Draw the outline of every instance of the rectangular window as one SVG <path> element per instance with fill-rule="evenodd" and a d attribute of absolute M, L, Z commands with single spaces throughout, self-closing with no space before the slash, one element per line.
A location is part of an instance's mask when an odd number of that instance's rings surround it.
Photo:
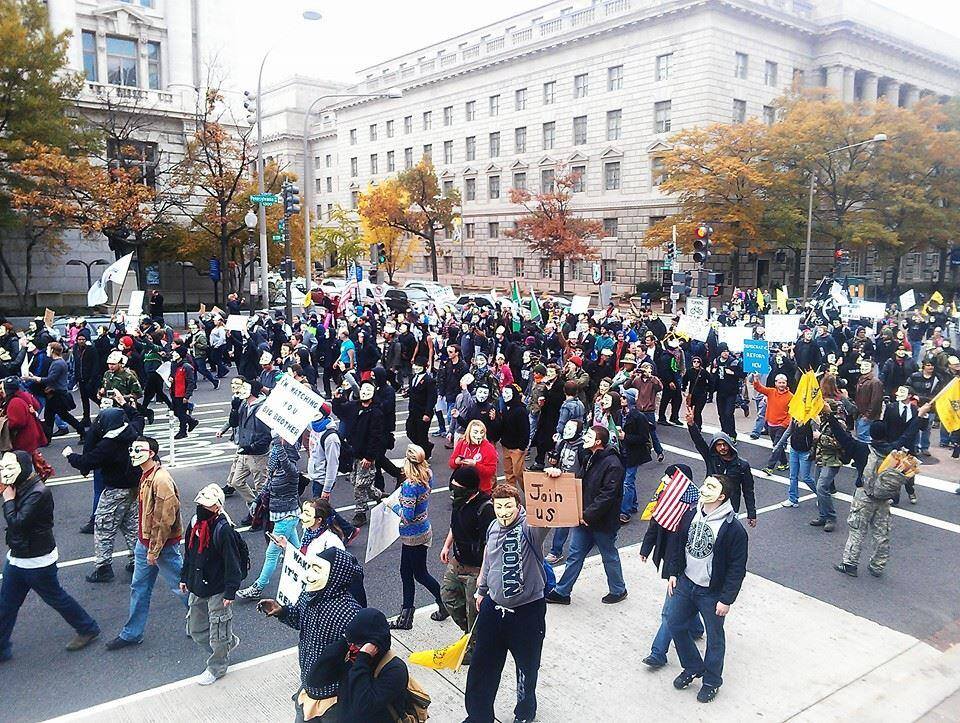
<path fill-rule="evenodd" d="M 662 156 L 656 156 L 651 159 L 651 186 L 656 187 L 660 185 L 667 177 L 666 172 L 665 161 Z"/>
<path fill-rule="evenodd" d="M 539 273 L 541 278 L 548 279 L 552 279 L 553 277 L 552 259 L 542 258 L 539 261 Z"/>
<path fill-rule="evenodd" d="M 805 83 L 805 70 L 798 68 L 793 68 L 792 81 L 794 89 L 798 89 L 803 87 Z"/>
<path fill-rule="evenodd" d="M 378 136 L 377 124 L 369 124 L 369 141 L 376 141 Z"/>
<path fill-rule="evenodd" d="M 623 85 L 623 65 L 618 65 L 607 68 L 607 92 L 621 90 Z"/>
<path fill-rule="evenodd" d="M 489 158 L 497 158 L 500 154 L 500 132 L 494 132 L 489 134 Z"/>
<path fill-rule="evenodd" d="M 499 238 L 500 234 L 500 227 L 499 222 L 488 222 L 488 235 L 490 239 L 495 239 Z"/>
<path fill-rule="evenodd" d="M 618 235 L 618 218 L 614 217 L 603 218 L 603 233 L 605 238 L 616 238 Z"/>
<path fill-rule="evenodd" d="M 555 169 L 542 169 L 540 173 L 540 187 L 541 193 L 549 193 L 554 191 L 555 185 Z"/>
<path fill-rule="evenodd" d="M 749 59 L 747 54 L 738 52 L 735 55 L 735 68 L 734 77 L 741 79 L 747 79 L 748 73 L 748 63 Z"/>
<path fill-rule="evenodd" d="M 526 172 L 514 172 L 513 177 L 513 188 L 520 190 L 526 190 Z"/>
<path fill-rule="evenodd" d="M 408 134 L 412 133 L 413 125 L 412 116 L 404 116 L 404 133 Z"/>
<path fill-rule="evenodd" d="M 146 142 L 127 139 L 121 143 L 114 139 L 107 139 L 107 155 L 111 166 L 123 168 L 131 173 L 138 181 L 142 180 L 145 185 L 154 189 L 156 183 L 157 143 Z"/>
<path fill-rule="evenodd" d="M 430 130 L 432 127 L 432 111 L 426 111 L 422 113 L 422 130 Z"/>
<path fill-rule="evenodd" d="M 763 106 L 763 121 L 766 125 L 771 126 L 775 123 L 776 119 L 776 109 L 772 106 Z"/>
<path fill-rule="evenodd" d="M 488 176 L 488 198 L 491 200 L 495 200 L 500 198 L 500 176 L 498 175 Z"/>
<path fill-rule="evenodd" d="M 580 275 L 580 270 L 582 265 L 580 261 L 575 259 L 568 259 L 568 278 L 573 281 L 581 280 Z"/>
<path fill-rule="evenodd" d="M 526 153 L 526 127 L 520 127 L 515 129 L 515 152 L 518 153 Z"/>
<path fill-rule="evenodd" d="M 654 129 L 655 133 L 665 133 L 670 132 L 671 128 L 672 101 L 663 101 L 654 103 Z"/>
<path fill-rule="evenodd" d="M 555 122 L 543 123 L 542 133 L 543 139 L 543 149 L 546 150 L 553 149 L 555 144 Z"/>
<path fill-rule="evenodd" d="M 333 204 L 327 204 L 326 207 L 326 215 L 327 219 L 330 219 L 332 215 L 333 208 Z"/>
<path fill-rule="evenodd" d="M 607 140 L 619 140 L 621 137 L 621 125 L 622 111 L 619 109 L 615 110 L 607 111 L 606 122 L 606 136 Z"/>
<path fill-rule="evenodd" d="M 778 83 L 778 66 L 777 62 L 767 61 L 765 63 L 765 68 L 764 79 L 765 85 L 772 87 L 776 87 Z"/>
<path fill-rule="evenodd" d="M 580 193 L 585 191 L 586 169 L 586 165 L 575 165 L 571 167 L 571 171 L 575 176 L 571 190 L 574 193 Z"/>
<path fill-rule="evenodd" d="M 619 190 L 621 183 L 621 166 L 620 162 L 608 162 L 604 164 L 604 186 L 605 190 Z"/>
<path fill-rule="evenodd" d="M 448 255 L 444 257 L 443 262 L 444 260 L 444 273 L 449 275 L 453 273 L 453 257 Z"/>
<path fill-rule="evenodd" d="M 602 265 L 603 281 L 612 283 L 616 281 L 616 259 L 606 259 L 602 261 Z"/>
<path fill-rule="evenodd" d="M 573 119 L 573 145 L 584 145 L 587 141 L 587 116 L 578 116 Z"/>
<path fill-rule="evenodd" d="M 349 133 L 350 145 L 356 145 L 358 140 L 357 129 L 350 129 Z"/>
<path fill-rule="evenodd" d="M 745 100 L 734 99 L 732 109 L 732 122 L 736 124 L 745 122 L 746 118 L 747 106 Z"/>
<path fill-rule="evenodd" d="M 115 85 L 134 87 L 138 87 L 137 66 L 137 45 L 135 40 L 113 37 L 106 37 L 108 83 Z"/>
<path fill-rule="evenodd" d="M 465 156 L 467 161 L 471 161 L 475 160 L 476 156 L 476 140 L 475 136 L 470 136 L 465 139 Z"/>
<path fill-rule="evenodd" d="M 326 180 L 326 192 L 328 193 L 332 193 L 333 191 L 332 177 L 327 176 L 325 180 Z"/>
<path fill-rule="evenodd" d="M 588 74 L 584 73 L 585 74 L 579 74 L 574 76 L 574 98 L 582 98 L 587 96 L 588 92 Z"/>
<path fill-rule="evenodd" d="M 396 170 L 395 161 L 395 151 L 387 151 L 387 172 L 393 172 Z"/>
<path fill-rule="evenodd" d="M 428 160 L 428 161 L 432 161 L 432 144 L 423 144 L 423 152 L 422 157 Z"/>
<path fill-rule="evenodd" d="M 404 149 L 404 168 L 408 170 L 413 167 L 413 150 L 412 146 Z"/>
<path fill-rule="evenodd" d="M 525 278 L 525 268 L 524 259 L 521 257 L 513 257 L 513 266 L 514 276 L 517 278 Z"/>
<path fill-rule="evenodd" d="M 452 125 L 453 121 L 453 106 L 448 106 L 443 108 L 443 120 L 444 126 L 448 126 Z"/>
<path fill-rule="evenodd" d="M 555 101 L 555 81 L 551 81 L 543 84 L 543 105 L 552 105 Z"/>
<path fill-rule="evenodd" d="M 370 174 L 378 174 L 378 158 L 377 154 L 370 154 Z"/>
<path fill-rule="evenodd" d="M 394 138 L 394 120 L 386 120 L 386 134 L 387 138 Z"/>
<path fill-rule="evenodd" d="M 146 46 L 147 54 L 148 88 L 158 90 L 161 88 L 161 52 L 160 43 L 155 41 L 149 41 Z"/>
<path fill-rule="evenodd" d="M 445 197 L 451 194 L 453 190 L 453 180 L 445 179 L 442 183 L 442 192 Z"/>
<path fill-rule="evenodd" d="M 515 110 L 520 111 L 525 110 L 526 105 L 527 93 L 527 88 L 522 88 L 515 91 Z"/>
<path fill-rule="evenodd" d="M 94 32 L 90 31 L 82 31 L 82 44 L 83 60 L 85 77 L 87 81 L 98 82 L 97 56 L 96 37 Z"/>
<path fill-rule="evenodd" d="M 476 276 L 475 257 L 469 256 L 464 258 L 465 264 L 465 275 L 471 277 Z"/>
<path fill-rule="evenodd" d="M 475 120 L 476 114 L 476 102 L 471 100 L 465 103 L 465 117 L 466 121 L 471 121 Z"/>
<path fill-rule="evenodd" d="M 465 200 L 470 201 L 476 200 L 476 178 L 466 178 L 465 181 L 464 192 Z"/>
<path fill-rule="evenodd" d="M 494 277 L 499 275 L 499 261 L 498 257 L 488 257 L 488 275 Z"/>
<path fill-rule="evenodd" d="M 359 195 L 359 191 L 355 190 L 351 192 L 351 209 L 357 209 L 358 207 Z"/>
<path fill-rule="evenodd" d="M 453 164 L 453 140 L 449 140 L 444 142 L 444 164 Z"/>
<path fill-rule="evenodd" d="M 327 167 L 328 168 L 332 166 L 332 154 L 326 154 L 325 157 L 325 167 Z"/>
<path fill-rule="evenodd" d="M 499 103 L 500 95 L 494 95 L 489 97 L 489 114 L 492 118 L 498 116 L 499 112 Z"/>
<path fill-rule="evenodd" d="M 464 230 L 465 238 L 470 239 L 475 238 L 475 223 L 465 223 L 464 226 Z"/>
<path fill-rule="evenodd" d="M 670 78 L 670 74 L 672 59 L 672 53 L 668 53 L 660 55 L 656 56 L 655 69 L 655 81 L 659 82 L 668 80 Z"/>
<path fill-rule="evenodd" d="M 352 157 L 350 160 L 350 172 L 352 178 L 358 176 L 358 161 L 357 157 Z"/>

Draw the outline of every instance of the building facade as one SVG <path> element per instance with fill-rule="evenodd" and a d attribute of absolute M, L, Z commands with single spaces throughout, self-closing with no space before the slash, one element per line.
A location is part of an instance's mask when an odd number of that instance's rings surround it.
<path fill-rule="evenodd" d="M 311 211 L 321 221 L 336 204 L 351 207 L 362 190 L 430 155 L 444 188 L 459 188 L 463 199 L 463 242 L 440 241 L 439 273 L 443 282 L 477 288 L 506 287 L 514 277 L 540 290 L 555 290 L 560 269 L 505 236 L 520 209 L 509 201 L 509 189 L 522 186 L 534 191 L 549 187 L 558 173 L 577 170 L 582 178 L 572 203 L 580 214 L 603 221 L 604 237 L 597 245 L 604 275 L 618 293 L 633 292 L 637 283 L 660 280 L 664 250 L 643 247 L 645 229 L 673 210 L 670 198 L 657 190 L 662 174 L 660 160 L 671 135 L 682 128 L 714 122 L 740 122 L 752 115 L 774 123 L 773 101 L 796 84 L 828 87 L 845 100 L 871 102 L 880 98 L 907 107 L 923 96 L 950 97 L 960 89 L 960 57 L 954 39 L 866 0 L 567 0 L 552 3 L 361 70 L 355 92 L 374 95 L 399 87 L 402 98 L 365 98 L 341 104 L 310 128 L 313 168 Z M 770 256 L 741 256 L 739 276 L 743 285 L 782 283 L 787 265 Z M 590 263 L 569 262 L 565 274 L 573 291 L 591 289 Z M 813 277 L 833 267 L 832 249 L 817 249 Z M 856 270 L 873 273 L 869 252 L 854 261 Z M 430 269 L 424 254 L 409 271 L 421 275 Z M 929 273 L 921 259 L 904 272 Z"/>

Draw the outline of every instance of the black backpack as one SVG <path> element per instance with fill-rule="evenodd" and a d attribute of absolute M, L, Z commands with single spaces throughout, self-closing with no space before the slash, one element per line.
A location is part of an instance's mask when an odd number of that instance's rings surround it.
<path fill-rule="evenodd" d="M 229 529 L 229 534 L 233 535 L 237 545 L 240 563 L 241 580 L 245 580 L 251 568 L 251 560 L 249 548 L 245 540 L 232 524 L 228 521 L 226 517 L 221 517 L 221 521 L 227 525 Z M 218 529 L 220 525 L 218 522 Z"/>

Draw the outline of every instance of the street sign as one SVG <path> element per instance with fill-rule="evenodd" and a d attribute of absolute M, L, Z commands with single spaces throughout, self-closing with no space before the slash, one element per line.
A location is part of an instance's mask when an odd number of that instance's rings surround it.
<path fill-rule="evenodd" d="M 361 282 L 363 279 L 363 270 L 362 265 L 356 263 L 355 270 L 356 282 Z"/>
<path fill-rule="evenodd" d="M 278 222 L 278 230 L 279 230 L 281 234 L 285 232 L 286 228 L 286 223 L 285 219 L 280 219 Z"/>
<path fill-rule="evenodd" d="M 602 268 L 601 264 L 598 260 L 597 262 L 593 262 L 592 269 L 592 278 L 594 284 L 599 285 L 602 283 Z"/>
<path fill-rule="evenodd" d="M 283 236 L 282 234 L 275 234 L 271 236 L 271 240 L 275 242 L 277 242 L 282 241 L 284 237 Z"/>
<path fill-rule="evenodd" d="M 220 260 L 214 257 L 209 260 L 209 276 L 211 280 L 215 282 L 219 282 L 221 277 Z"/>
<path fill-rule="evenodd" d="M 266 193 L 262 194 L 255 194 L 250 197 L 251 202 L 254 203 L 266 206 L 273 205 L 279 202 L 279 196 L 275 194 Z"/>
<path fill-rule="evenodd" d="M 147 285 L 156 286 L 160 286 L 160 279 L 159 266 L 154 264 L 146 266 L 146 281 Z"/>
<path fill-rule="evenodd" d="M 686 307 L 686 315 L 699 320 L 707 320 L 709 317 L 709 298 L 696 296 L 692 296 L 687 298 Z"/>

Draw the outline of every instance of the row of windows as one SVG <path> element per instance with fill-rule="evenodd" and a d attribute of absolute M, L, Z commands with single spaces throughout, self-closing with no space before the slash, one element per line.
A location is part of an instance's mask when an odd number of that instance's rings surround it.
<path fill-rule="evenodd" d="M 763 67 L 764 74 L 763 79 L 764 85 L 771 87 L 777 87 L 779 83 L 779 65 L 776 61 L 765 60 Z M 749 73 L 750 59 L 748 54 L 740 52 L 736 52 L 734 62 L 734 77 L 743 80 L 747 80 Z M 804 81 L 804 71 L 799 68 L 793 68 L 792 83 L 802 85 Z"/>
<path fill-rule="evenodd" d="M 106 40 L 106 82 L 115 85 L 133 87 L 141 87 L 138 68 L 139 62 L 138 41 L 127 38 L 108 36 Z M 82 31 L 82 52 L 85 77 L 89 82 L 99 82 L 101 76 L 95 32 L 90 31 Z M 160 89 L 161 83 L 160 43 L 155 41 L 146 41 L 146 87 L 152 89 Z"/>
<path fill-rule="evenodd" d="M 497 277 L 503 272 L 513 278 L 531 278 L 554 279 L 554 261 L 541 258 L 536 265 L 521 257 L 513 257 L 511 266 L 507 268 L 500 257 L 490 256 L 486 258 L 486 266 L 481 268 L 480 276 Z M 566 260 L 565 277 L 573 281 L 592 281 L 592 261 Z M 601 260 L 604 280 L 616 282 L 616 259 Z M 464 256 L 463 261 L 463 273 L 467 276 L 477 276 L 477 258 L 472 256 Z M 441 273 L 449 275 L 454 274 L 454 260 L 451 255 L 443 256 Z M 424 256 L 419 263 L 420 271 L 429 271 L 431 262 L 429 256 Z"/>

